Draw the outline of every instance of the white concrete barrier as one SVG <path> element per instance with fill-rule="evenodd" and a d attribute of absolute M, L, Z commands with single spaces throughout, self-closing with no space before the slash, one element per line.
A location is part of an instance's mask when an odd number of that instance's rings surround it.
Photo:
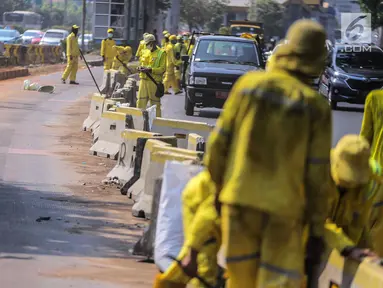
<path fill-rule="evenodd" d="M 178 147 L 184 148 L 188 148 L 187 140 L 187 136 L 192 133 L 196 133 L 207 139 L 214 127 L 214 126 L 206 123 L 189 121 L 175 119 L 155 118 L 151 127 L 151 132 L 157 132 L 167 136 L 173 136 L 177 137 L 178 141 Z"/>
<path fill-rule="evenodd" d="M 194 133 L 192 133 L 188 135 L 188 144 L 187 149 L 197 151 L 205 151 L 205 141 L 204 137 Z"/>
<path fill-rule="evenodd" d="M 102 114 L 100 124 L 100 132 L 98 141 L 92 146 L 90 150 L 90 154 L 102 157 L 109 158 L 116 160 L 119 150 L 121 142 L 121 133 L 125 130 L 126 116 L 125 114 L 116 112 L 106 112 Z"/>
<path fill-rule="evenodd" d="M 108 99 L 105 98 L 103 104 L 103 106 L 102 113 L 107 112 L 114 107 L 115 107 L 116 103 L 121 102 L 119 103 L 124 103 L 125 99 L 124 98 L 120 98 Z M 94 124 L 91 129 L 93 139 L 93 143 L 96 143 L 99 137 L 100 129 L 100 124 L 101 116 L 100 119 L 96 122 Z"/>
<path fill-rule="evenodd" d="M 120 147 L 118 161 L 116 165 L 109 173 L 107 177 L 111 179 L 118 179 L 121 185 L 123 185 L 133 177 L 134 173 L 135 152 L 138 138 L 149 138 L 157 136 L 160 136 L 160 134 L 130 129 L 125 129 L 121 134 L 121 136 L 123 141 Z"/>
<path fill-rule="evenodd" d="M 105 98 L 106 97 L 97 93 L 91 97 L 90 109 L 88 117 L 87 117 L 83 123 L 83 129 L 84 131 L 91 130 L 92 132 L 92 127 L 100 120 L 103 109 L 103 105 Z"/>
<path fill-rule="evenodd" d="M 130 127 L 130 129 L 140 130 L 145 131 L 149 131 L 149 127 L 150 123 L 152 123 L 155 117 L 155 106 L 152 106 L 145 110 L 142 110 L 138 108 L 128 107 L 117 107 L 116 110 L 117 112 L 126 114 L 127 115 L 131 115 L 133 120 L 133 127 Z M 153 111 L 154 109 L 154 113 L 153 115 Z"/>
<path fill-rule="evenodd" d="M 163 146 L 167 147 L 171 147 L 171 145 L 162 141 L 154 139 L 150 139 L 146 141 L 145 146 L 143 153 L 140 172 L 140 176 L 138 180 L 132 185 L 128 191 L 128 194 L 130 198 L 134 201 L 138 201 L 138 200 L 144 189 L 145 183 L 145 179 L 150 166 L 150 155 L 155 151 L 157 147 L 161 147 Z"/>
<path fill-rule="evenodd" d="M 150 158 L 150 164 L 145 181 L 144 193 L 141 194 L 138 202 L 133 205 L 132 210 L 132 215 L 136 217 L 151 219 L 151 213 L 155 180 L 159 178 L 163 174 L 165 163 L 168 161 L 173 161 L 182 162 L 187 161 L 200 160 L 196 152 L 194 156 L 189 154 L 184 154 L 175 152 L 167 151 L 159 151 L 155 152 L 152 152 Z M 187 151 L 194 152 L 194 151 L 187 150 Z"/>

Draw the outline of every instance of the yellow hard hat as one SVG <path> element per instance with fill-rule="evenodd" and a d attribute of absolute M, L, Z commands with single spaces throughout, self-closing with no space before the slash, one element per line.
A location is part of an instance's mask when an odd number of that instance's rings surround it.
<path fill-rule="evenodd" d="M 155 36 L 151 34 L 149 34 L 144 37 L 145 44 L 149 44 L 148 43 L 156 41 Z"/>
<path fill-rule="evenodd" d="M 114 29 L 113 28 L 109 28 L 107 31 L 107 33 L 114 33 Z"/>
<path fill-rule="evenodd" d="M 77 25 L 75 24 L 71 27 L 74 29 L 78 29 L 81 28 Z"/>
<path fill-rule="evenodd" d="M 144 38 L 146 35 L 149 35 L 149 33 L 145 32 L 143 35 Z"/>
<path fill-rule="evenodd" d="M 177 36 L 175 35 L 171 35 L 169 38 L 170 41 L 177 40 Z"/>
<path fill-rule="evenodd" d="M 349 134 L 341 138 L 335 148 L 331 152 L 331 174 L 334 181 L 337 185 L 347 188 L 351 188 L 368 183 L 371 178 L 372 174 L 370 166 L 370 146 L 366 139 L 361 136 L 354 134 Z"/>
<path fill-rule="evenodd" d="M 182 36 L 180 35 L 178 35 L 176 39 L 178 40 L 182 40 Z"/>
<path fill-rule="evenodd" d="M 169 38 L 171 35 L 172 34 L 168 33 L 164 35 L 165 38 Z"/>
<path fill-rule="evenodd" d="M 169 35 L 169 32 L 165 30 L 164 32 L 163 30 L 163 34 L 165 37 L 168 33 Z"/>

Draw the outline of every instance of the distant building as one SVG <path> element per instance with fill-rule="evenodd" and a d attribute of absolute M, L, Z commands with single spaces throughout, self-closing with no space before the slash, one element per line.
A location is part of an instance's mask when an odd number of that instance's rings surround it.
<path fill-rule="evenodd" d="M 346 0 L 328 0 L 330 5 L 335 8 L 336 12 L 336 16 L 339 23 L 341 22 L 340 15 L 342 13 L 360 13 L 361 11 L 360 5 L 359 5 L 358 1 Z"/>
<path fill-rule="evenodd" d="M 249 9 L 250 5 L 250 0 L 230 0 L 229 4 L 227 6 L 227 10 L 228 12 L 224 15 L 223 24 L 225 26 L 230 26 L 230 21 L 233 20 L 244 20 L 248 18 Z"/>

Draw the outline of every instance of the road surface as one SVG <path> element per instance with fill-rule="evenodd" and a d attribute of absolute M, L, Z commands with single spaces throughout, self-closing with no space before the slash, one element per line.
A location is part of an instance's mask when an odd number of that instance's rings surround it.
<path fill-rule="evenodd" d="M 77 101 L 96 91 L 88 72 L 84 70 L 78 73 L 79 86 L 60 84 L 60 73 L 28 78 L 41 84 L 57 85 L 55 94 L 42 94 L 37 92 L 21 90 L 23 79 L 0 81 L 0 253 L 0 287 L 9 288 L 27 287 L 32 288 L 101 287 L 105 288 L 126 287 L 149 287 L 156 271 L 154 265 L 138 263 L 129 256 L 129 249 L 139 233 L 134 227 L 140 227 L 127 218 L 125 208 L 128 204 L 115 190 L 105 197 L 103 190 L 95 192 L 97 184 L 87 194 L 77 187 L 89 175 L 79 168 L 90 162 L 87 169 L 100 165 L 111 165 L 87 155 L 88 139 L 82 138 L 81 125 L 72 127 L 69 120 L 85 116 L 78 113 L 86 113 L 88 107 L 76 108 Z M 184 116 L 184 95 L 166 95 L 163 99 L 163 118 L 184 119 L 214 124 L 221 111 L 214 109 L 197 110 L 194 117 Z M 359 132 L 363 110 L 349 107 L 333 113 L 333 145 L 345 134 Z M 55 152 L 56 147 L 71 136 L 63 135 L 65 128 L 74 130 L 73 144 L 65 144 L 61 149 L 69 154 L 79 149 L 80 153 L 68 161 Z M 100 82 L 102 74 L 102 68 L 92 68 L 96 77 Z M 38 217 L 51 217 L 48 221 L 37 222 Z M 101 175 L 97 175 L 95 183 L 102 180 Z M 128 226 L 124 226 L 124 220 L 130 221 Z M 82 141 L 83 149 L 79 146 Z"/>

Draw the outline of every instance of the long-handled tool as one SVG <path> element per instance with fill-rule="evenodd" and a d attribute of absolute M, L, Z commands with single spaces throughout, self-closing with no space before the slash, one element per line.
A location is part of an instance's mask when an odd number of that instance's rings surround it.
<path fill-rule="evenodd" d="M 90 74 L 98 90 L 100 95 L 102 95 L 101 91 L 95 79 L 93 74 L 90 69 L 88 64 L 84 56 L 82 51 L 80 50 L 82 49 L 79 49 L 81 56 L 85 63 L 89 72 L 90 72 Z"/>

